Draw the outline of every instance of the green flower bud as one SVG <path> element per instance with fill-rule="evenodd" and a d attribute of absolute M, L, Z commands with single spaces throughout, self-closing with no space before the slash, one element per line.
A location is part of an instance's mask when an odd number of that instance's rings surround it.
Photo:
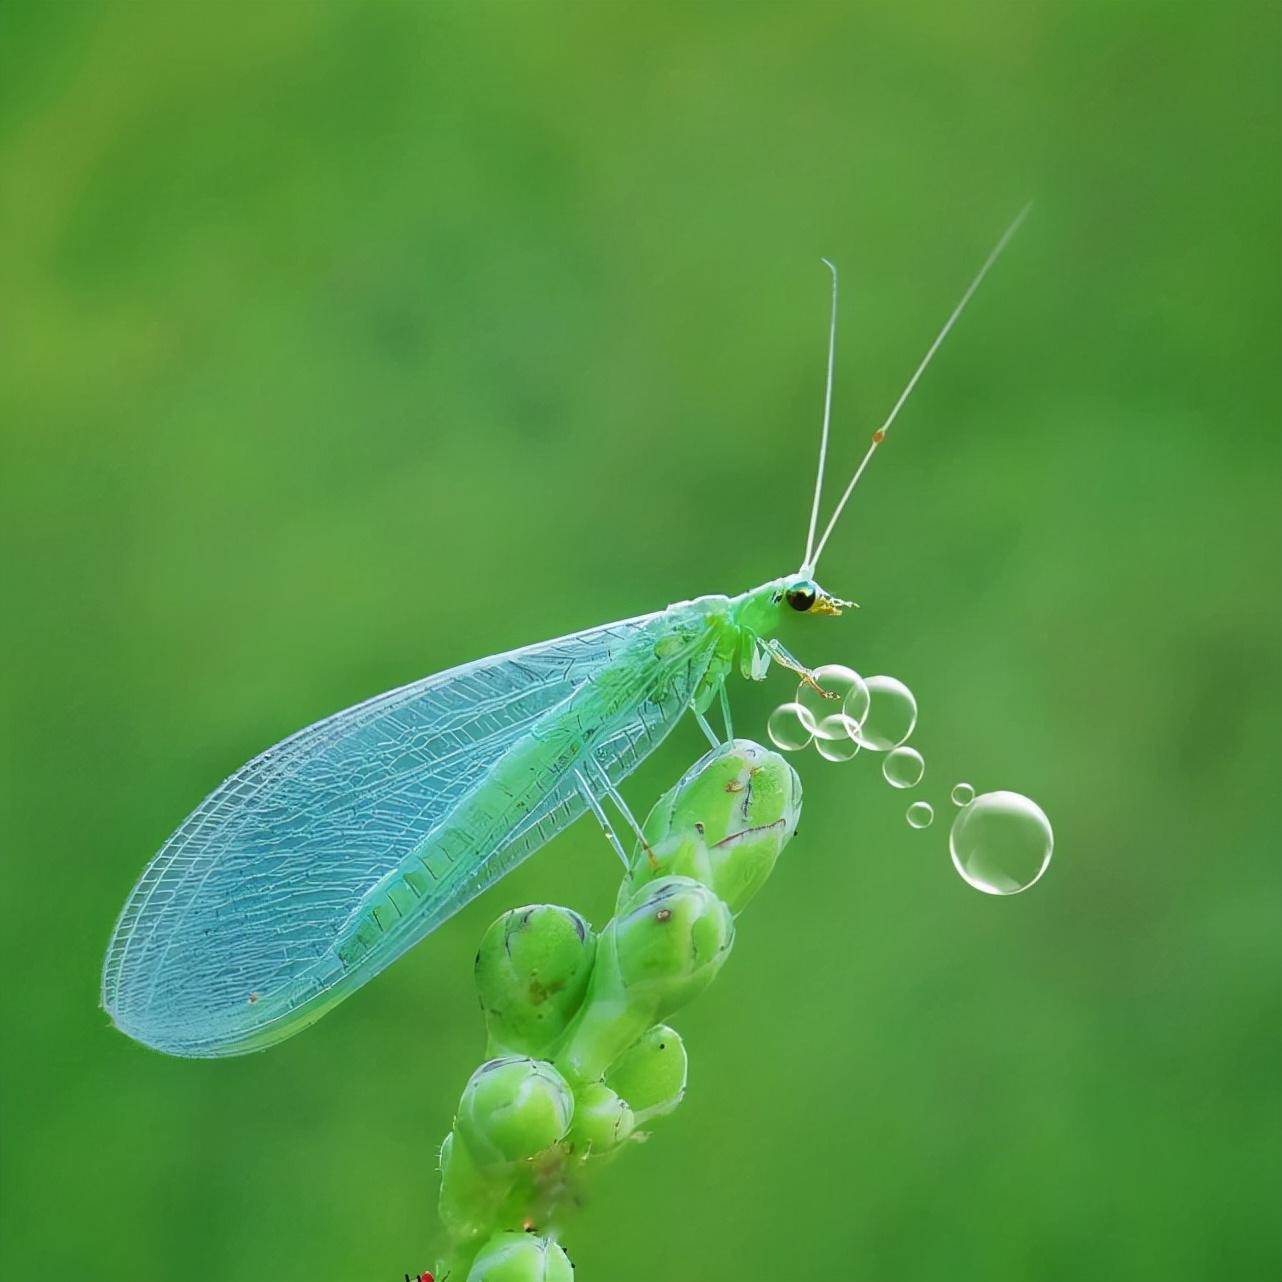
<path fill-rule="evenodd" d="M 526 1160 L 552 1146 L 567 1133 L 575 1107 L 570 1089 L 552 1064 L 525 1058 L 508 1058 L 488 1061 L 474 1072 L 462 1094 L 455 1126 L 477 1163 L 485 1168 Z"/>
<path fill-rule="evenodd" d="M 733 920 L 727 907 L 703 885 L 686 877 L 665 877 L 643 888 L 624 915 L 614 918 L 600 938 L 587 999 L 571 1026 L 555 1063 L 569 1079 L 579 1082 L 600 1080 L 608 1066 L 648 1028 L 693 998 L 712 981 L 729 953 L 733 940 Z"/>
<path fill-rule="evenodd" d="M 467 1282 L 573 1282 L 573 1268 L 568 1257 L 560 1246 L 549 1239 L 522 1232 L 504 1232 L 495 1235 L 481 1250 L 467 1275 Z"/>
<path fill-rule="evenodd" d="M 628 1139 L 635 1130 L 636 1123 L 632 1107 L 605 1083 L 595 1082 L 583 1086 L 577 1094 L 573 1122 L 567 1139 L 577 1154 L 586 1157 L 610 1152 Z"/>
<path fill-rule="evenodd" d="M 476 982 L 487 1025 L 489 1054 L 543 1055 L 558 1039 L 582 1001 L 595 953 L 596 939 L 586 921 L 571 909 L 550 905 L 534 905 L 510 911 L 494 922 L 485 934 L 476 958 Z"/>
<path fill-rule="evenodd" d="M 617 908 L 625 909 L 644 886 L 661 877 L 679 875 L 702 882 L 737 913 L 768 878 L 779 855 L 796 828 L 801 806 L 801 782 L 792 767 L 779 755 L 747 740 L 736 740 L 707 754 L 657 805 L 644 825 L 652 849 L 638 851 L 620 887 Z"/>
<path fill-rule="evenodd" d="M 680 1034 L 669 1026 L 661 1024 L 650 1029 L 615 1061 L 606 1074 L 605 1083 L 629 1102 L 638 1125 L 672 1112 L 684 1097 L 687 1079 L 687 1054 Z"/>
<path fill-rule="evenodd" d="M 733 944 L 734 924 L 728 909 L 710 889 L 691 878 L 672 876 L 651 883 L 622 917 L 616 918 L 611 927 L 619 977 L 630 995 L 651 1001 L 656 1018 L 661 1018 L 696 997 L 714 979 Z"/>

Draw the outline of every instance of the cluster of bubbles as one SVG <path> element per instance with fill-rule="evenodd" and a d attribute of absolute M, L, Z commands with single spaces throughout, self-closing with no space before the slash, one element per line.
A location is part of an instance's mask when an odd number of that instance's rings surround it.
<path fill-rule="evenodd" d="M 911 690 L 894 676 L 880 675 L 866 678 L 844 665 L 828 664 L 813 671 L 814 682 L 802 680 L 793 699 L 774 708 L 766 725 L 771 742 L 784 751 L 797 752 L 812 747 L 829 762 L 850 761 L 863 749 L 882 754 L 881 770 L 886 782 L 896 789 L 914 789 L 925 777 L 925 760 L 908 742 L 917 722 L 917 702 Z M 1044 811 L 1027 797 L 1004 790 L 977 795 L 973 785 L 960 781 L 951 789 L 950 800 L 957 809 L 949 835 L 950 854 L 957 873 L 972 887 L 989 895 L 1011 895 L 1027 889 L 1043 876 L 1053 853 L 1053 832 Z M 914 799 L 905 810 L 909 827 L 923 830 L 934 822 L 934 809 L 928 801 Z"/>

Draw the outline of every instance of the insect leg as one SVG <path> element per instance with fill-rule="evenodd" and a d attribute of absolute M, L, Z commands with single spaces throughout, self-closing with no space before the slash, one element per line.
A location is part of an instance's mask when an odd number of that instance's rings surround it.
<path fill-rule="evenodd" d="M 734 732 L 726 681 L 723 679 L 719 692 L 721 709 L 725 726 L 726 742 L 730 742 L 734 737 Z"/>
<path fill-rule="evenodd" d="M 721 745 L 721 741 L 717 736 L 708 722 L 705 716 L 692 704 L 691 711 L 699 725 L 705 734 L 713 748 L 719 748 Z"/>
<path fill-rule="evenodd" d="M 780 642 L 773 638 L 768 638 L 762 641 L 763 647 L 774 661 L 783 667 L 797 674 L 806 684 L 827 697 L 836 698 L 836 694 L 824 690 L 810 670 L 786 650 Z"/>
<path fill-rule="evenodd" d="M 640 825 L 634 816 L 618 788 L 613 784 L 605 770 L 598 762 L 589 758 L 590 763 L 595 767 L 604 792 L 613 802 L 631 828 L 646 856 L 652 870 L 657 869 L 658 861 Z"/>
<path fill-rule="evenodd" d="M 607 816 L 596 798 L 583 774 L 576 768 L 574 772 L 578 789 L 587 805 L 599 822 L 607 838 L 626 869 L 631 865 L 624 849 Z"/>

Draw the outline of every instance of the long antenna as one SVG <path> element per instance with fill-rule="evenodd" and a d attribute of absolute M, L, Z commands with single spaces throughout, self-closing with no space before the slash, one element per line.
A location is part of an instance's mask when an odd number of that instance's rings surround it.
<path fill-rule="evenodd" d="M 835 265 L 824 257 L 822 261 L 832 274 L 832 295 L 824 413 L 817 473 L 805 555 L 803 560 L 802 573 L 810 573 L 827 453 L 834 373 L 835 347 L 838 305 L 838 274 Z"/>
<path fill-rule="evenodd" d="M 1032 206 L 1031 201 L 1020 212 L 1004 232 L 971 282 L 926 353 L 881 426 L 873 434 L 870 443 L 833 513 L 812 557 L 808 554 L 804 572 L 812 573 L 844 508 L 877 448 L 884 440 L 891 426 L 922 375 L 988 272 L 1024 221 Z"/>

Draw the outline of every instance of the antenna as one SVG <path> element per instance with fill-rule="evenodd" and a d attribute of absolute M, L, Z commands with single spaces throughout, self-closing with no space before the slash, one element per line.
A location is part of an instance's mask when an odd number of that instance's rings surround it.
<path fill-rule="evenodd" d="M 817 472 L 806 548 L 801 573 L 811 574 L 813 552 L 826 460 L 833 386 L 838 299 L 838 273 L 834 263 L 823 257 L 820 261 L 830 270 L 832 278 L 832 294 L 824 412 Z"/>
<path fill-rule="evenodd" d="M 813 554 L 813 559 L 808 552 L 804 572 L 812 573 L 851 495 L 879 445 L 884 441 L 890 428 L 924 372 L 990 269 L 1024 221 L 1032 207 L 1031 201 L 1019 213 L 1006 229 L 967 288 L 911 377 L 885 420 L 873 434 L 869 445 L 835 509 Z"/>

